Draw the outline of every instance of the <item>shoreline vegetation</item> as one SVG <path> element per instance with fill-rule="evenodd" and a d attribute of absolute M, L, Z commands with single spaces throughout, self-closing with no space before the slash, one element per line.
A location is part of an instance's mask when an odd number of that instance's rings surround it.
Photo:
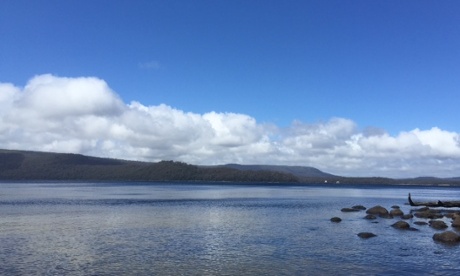
<path fill-rule="evenodd" d="M 444 178 L 426 177 L 398 179 L 379 177 L 345 177 L 329 174 L 312 167 L 260 165 L 246 165 L 232 164 L 212 166 L 200 166 L 174 161 L 146 162 L 94 157 L 77 154 L 56 153 L 0 149 L 0 181 L 134 181 L 152 181 L 221 182 L 252 183 L 287 183 L 299 185 L 306 184 L 356 184 L 379 185 L 415 185 L 438 186 L 460 186 L 460 177 L 454 178 Z"/>

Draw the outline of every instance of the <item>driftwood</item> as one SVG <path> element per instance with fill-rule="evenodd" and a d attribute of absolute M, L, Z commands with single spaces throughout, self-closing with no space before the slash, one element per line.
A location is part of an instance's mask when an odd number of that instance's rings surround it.
<path fill-rule="evenodd" d="M 444 201 L 444 202 L 439 200 L 436 202 L 413 202 L 411 198 L 411 194 L 409 192 L 408 199 L 410 206 L 417 206 L 436 207 L 442 207 L 449 208 L 456 207 L 460 207 L 460 201 Z"/>

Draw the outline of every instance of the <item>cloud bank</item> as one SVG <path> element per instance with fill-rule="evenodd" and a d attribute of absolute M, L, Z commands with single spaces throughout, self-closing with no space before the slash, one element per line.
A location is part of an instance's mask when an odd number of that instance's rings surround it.
<path fill-rule="evenodd" d="M 103 80 L 94 77 L 66 78 L 46 74 L 33 77 L 23 88 L 9 83 L 0 83 L 0 148 L 74 153 L 123 159 L 152 161 L 173 160 L 206 165 L 231 163 L 252 164 L 270 164 L 312 166 L 327 172 L 347 176 L 370 176 L 409 177 L 429 175 L 443 177 L 460 176 L 460 134 L 443 130 L 436 127 L 424 130 L 417 129 L 399 132 L 395 137 L 377 128 L 359 129 L 356 123 L 347 118 L 333 118 L 328 121 L 310 124 L 295 120 L 287 129 L 274 125 L 258 123 L 255 118 L 245 114 L 211 112 L 203 114 L 185 112 L 164 104 L 149 107 L 138 102 L 125 103 Z"/>

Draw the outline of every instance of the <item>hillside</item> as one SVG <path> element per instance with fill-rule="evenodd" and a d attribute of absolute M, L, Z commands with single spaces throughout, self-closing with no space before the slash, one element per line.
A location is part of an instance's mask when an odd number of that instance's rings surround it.
<path fill-rule="evenodd" d="M 395 185 L 399 184 L 420 185 L 460 185 L 460 178 L 444 178 L 425 177 L 406 179 L 394 179 L 378 177 L 342 177 L 326 173 L 312 167 L 263 165 L 247 165 L 231 164 L 216 166 L 197 166 L 175 161 L 147 162 L 132 161 L 85 156 L 80 154 L 71 154 L 10 150 L 0 150 L 0 180 L 29 181 L 35 180 L 44 181 L 52 180 L 63 181 L 184 181 L 225 182 L 272 183 L 284 183 L 317 184 L 325 183 L 332 184 L 376 184 Z"/>
<path fill-rule="evenodd" d="M 155 163 L 130 161 L 86 156 L 78 154 L 68 154 L 10 150 L 0 150 L 0 180 L 82 180 L 105 181 L 223 181 L 246 182 L 298 182 L 298 178 L 293 175 L 272 171 L 241 171 L 236 169 L 221 167 L 200 167 L 180 162 L 168 161 L 163 161 Z"/>
<path fill-rule="evenodd" d="M 282 173 L 286 173 L 291 174 L 295 176 L 303 178 L 307 177 L 330 178 L 335 178 L 339 176 L 337 176 L 323 172 L 318 169 L 312 167 L 296 166 L 290 166 L 268 165 L 250 165 L 230 164 L 221 166 L 224 167 L 236 169 L 243 171 L 258 171 L 262 170 L 269 171 L 276 171 Z"/>

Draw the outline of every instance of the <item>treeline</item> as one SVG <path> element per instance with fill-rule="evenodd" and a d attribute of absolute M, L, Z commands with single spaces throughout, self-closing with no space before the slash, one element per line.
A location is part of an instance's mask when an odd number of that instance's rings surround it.
<path fill-rule="evenodd" d="M 225 182 L 276 183 L 319 184 L 354 184 L 377 185 L 397 185 L 401 184 L 416 185 L 460 185 L 460 178 L 451 178 L 445 179 L 429 177 L 405 179 L 396 179 L 377 177 L 343 177 L 327 174 L 313 168 L 303 168 L 294 170 L 287 168 L 294 173 L 286 173 L 286 169 L 281 166 L 246 166 L 240 165 L 206 166 L 197 166 L 175 161 L 163 161 L 155 163 L 130 161 L 105 158 L 90 157 L 78 154 L 68 154 L 22 151 L 0 150 L 0 180 L 7 180 L 26 181 L 30 180 L 83 181 L 186 181 Z"/>
<path fill-rule="evenodd" d="M 0 180 L 66 180 L 99 181 L 211 181 L 250 182 L 289 182 L 294 183 L 298 182 L 298 178 L 293 175 L 271 171 L 243 171 L 235 169 L 222 167 L 201 167 L 180 162 L 168 161 L 162 161 L 157 163 L 129 161 L 103 158 L 90 157 L 77 154 L 67 154 L 31 152 L 7 151 L 3 150 L 0 153 Z"/>

